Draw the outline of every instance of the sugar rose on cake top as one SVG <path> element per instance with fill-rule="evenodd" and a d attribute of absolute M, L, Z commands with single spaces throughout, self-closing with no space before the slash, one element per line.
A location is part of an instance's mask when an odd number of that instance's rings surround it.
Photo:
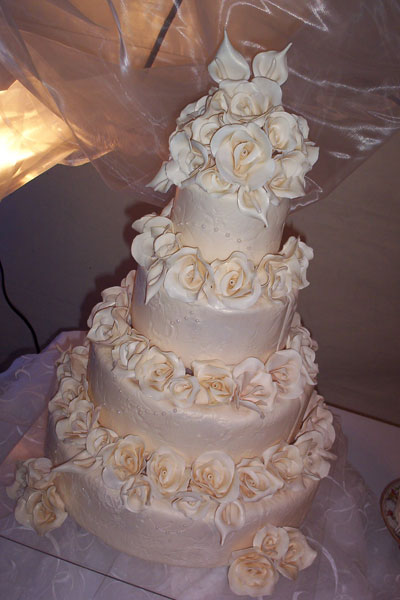
<path fill-rule="evenodd" d="M 164 162 L 160 170 L 149 185 L 157 191 L 166 192 L 172 184 L 182 187 L 195 183 L 212 196 L 233 194 L 237 197 L 238 207 L 243 213 L 261 220 L 268 226 L 267 215 L 270 203 L 278 205 L 280 198 L 295 198 L 305 194 L 305 176 L 317 160 L 319 148 L 308 139 L 309 129 L 305 118 L 286 112 L 282 105 L 282 85 L 288 78 L 287 54 L 291 44 L 280 52 L 273 51 L 261 52 L 254 57 L 251 68 L 246 60 L 231 44 L 225 31 L 224 40 L 207 70 L 219 87 L 212 87 L 207 95 L 186 106 L 179 115 L 176 128 L 169 138 L 170 159 Z"/>

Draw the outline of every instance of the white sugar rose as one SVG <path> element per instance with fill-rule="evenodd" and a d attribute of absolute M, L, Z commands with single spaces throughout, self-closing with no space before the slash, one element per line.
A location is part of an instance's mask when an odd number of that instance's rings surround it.
<path fill-rule="evenodd" d="M 217 130 L 223 125 L 220 120 L 220 114 L 212 114 L 210 115 L 206 114 L 196 118 L 189 124 L 191 137 L 195 140 L 199 142 L 204 145 L 209 145 L 212 137 Z"/>
<path fill-rule="evenodd" d="M 195 460 L 192 466 L 191 488 L 207 495 L 215 499 L 220 502 L 231 502 L 237 499 L 239 492 L 239 484 L 235 469 L 235 465 L 232 459 L 227 455 L 220 451 L 210 451 L 204 453 Z"/>
<path fill-rule="evenodd" d="M 211 139 L 211 152 L 215 158 L 216 164 L 222 178 L 229 182 L 245 186 L 252 190 L 264 186 L 274 173 L 275 165 L 272 155 L 272 147 L 268 137 L 256 124 L 250 122 L 246 125 L 227 125 L 218 130 Z"/>
<path fill-rule="evenodd" d="M 265 119 L 265 115 L 271 108 L 280 104 L 282 99 L 282 92 L 280 86 L 274 81 L 261 77 L 255 77 L 251 82 L 245 81 L 233 81 L 229 80 L 221 82 L 220 89 L 224 92 L 227 104 L 227 111 L 222 117 L 226 124 L 243 123 L 250 120 L 258 125 L 263 126 Z"/>
<path fill-rule="evenodd" d="M 182 131 L 178 131 L 173 133 L 170 137 L 169 142 L 170 153 L 172 158 L 166 166 L 166 172 L 168 177 L 175 185 L 179 185 L 190 176 L 192 176 L 201 168 L 207 164 L 208 156 L 205 146 L 194 140 L 190 140 L 186 133 Z"/>
<path fill-rule="evenodd" d="M 6 488 L 7 495 L 13 499 L 17 499 L 21 497 L 27 487 L 37 490 L 46 489 L 51 483 L 54 477 L 53 473 L 51 472 L 52 464 L 50 460 L 46 458 L 33 458 L 22 462 L 18 462 L 15 477 L 14 483 Z"/>
<path fill-rule="evenodd" d="M 230 368 L 226 367 L 221 361 L 194 361 L 192 364 L 194 375 L 197 379 L 201 387 L 198 399 L 198 403 L 207 404 L 214 404 L 229 403 L 233 398 L 235 386 Z"/>
<path fill-rule="evenodd" d="M 318 347 L 316 342 L 312 340 L 308 330 L 300 325 L 300 317 L 296 312 L 287 340 L 286 348 L 296 350 L 300 355 L 303 361 L 302 368 L 302 373 L 307 383 L 311 385 L 315 385 L 318 372 L 318 367 L 315 361 L 315 352 Z"/>
<path fill-rule="evenodd" d="M 72 401 L 79 397 L 83 398 L 86 393 L 83 384 L 72 377 L 65 376 L 61 379 L 59 387 L 56 393 L 50 401 L 48 407 L 49 411 L 57 421 L 58 420 L 63 417 L 67 417 L 69 413 L 69 407 Z"/>
<path fill-rule="evenodd" d="M 70 415 L 66 418 L 59 420 L 56 425 L 56 434 L 58 439 L 68 444 L 72 444 L 78 448 L 83 449 L 86 445 L 86 439 L 89 431 L 93 428 L 97 426 L 98 411 L 93 410 L 93 404 L 87 400 L 75 399 L 70 405 Z"/>
<path fill-rule="evenodd" d="M 102 427 L 98 427 L 89 431 L 86 441 L 86 449 L 88 453 L 92 456 L 97 456 L 102 449 L 106 446 L 115 442 L 118 438 L 117 434 L 113 431 L 107 428 Z"/>
<path fill-rule="evenodd" d="M 179 249 L 178 239 L 174 232 L 173 222 L 168 218 L 161 216 L 151 216 L 146 215 L 144 223 L 143 218 L 134 223 L 134 227 L 142 232 L 133 239 L 131 250 L 132 255 L 136 262 L 147 269 L 155 258 L 164 258 Z"/>
<path fill-rule="evenodd" d="M 279 561 L 286 555 L 289 548 L 289 535 L 285 528 L 273 526 L 269 524 L 258 531 L 253 540 L 253 546 L 267 556 L 272 561 Z"/>
<path fill-rule="evenodd" d="M 210 510 L 215 510 L 217 505 L 210 498 L 198 493 L 191 491 L 180 492 L 170 501 L 173 508 L 193 520 L 198 520 L 203 519 Z"/>
<path fill-rule="evenodd" d="M 207 164 L 208 158 L 207 148 L 197 141 L 189 138 L 186 132 L 177 130 L 170 136 L 169 145 L 171 160 L 163 163 L 161 168 L 154 178 L 148 185 L 157 191 L 164 193 L 168 191 L 172 184 L 180 185 L 191 176 L 193 176 L 203 167 Z M 182 125 L 186 120 L 186 115 L 181 121 Z"/>
<path fill-rule="evenodd" d="M 185 368 L 183 363 L 173 352 L 162 352 L 154 346 L 143 352 L 139 361 L 136 366 L 135 371 L 141 390 L 148 395 L 152 397 L 159 397 L 161 393 L 168 384 L 171 379 L 178 377 L 183 377 L 185 374 Z"/>
<path fill-rule="evenodd" d="M 246 502 L 250 502 L 257 501 L 263 497 L 270 496 L 283 487 L 284 483 L 280 476 L 266 469 L 264 462 L 258 458 L 244 459 L 237 465 L 237 472 L 239 480 L 241 498 Z"/>
<path fill-rule="evenodd" d="M 39 535 L 43 535 L 62 525 L 67 516 L 64 504 L 56 489 L 55 485 L 52 485 L 40 491 L 27 489 L 22 497 L 18 500 L 15 511 L 15 517 L 17 521 L 23 525 L 33 528 Z"/>
<path fill-rule="evenodd" d="M 291 444 L 282 443 L 281 445 L 276 445 L 266 450 L 263 454 L 263 459 L 267 469 L 271 471 L 283 480 L 285 484 L 295 487 L 302 484 L 301 479 L 304 467 L 302 457 L 298 447 Z"/>
<path fill-rule="evenodd" d="M 274 159 L 274 171 L 273 176 L 269 183 L 270 188 L 276 196 L 286 198 L 295 198 L 304 194 L 305 188 L 305 174 L 313 167 L 307 155 L 297 149 L 286 154 L 280 155 Z M 317 160 L 317 149 L 313 155 L 312 160 Z"/>
<path fill-rule="evenodd" d="M 258 404 L 264 407 L 268 410 L 272 410 L 277 391 L 277 387 L 270 374 L 266 372 L 264 364 L 256 358 L 249 358 L 235 366 L 232 373 L 234 380 L 237 385 L 237 396 L 240 402 L 245 403 L 253 403 Z"/>
<path fill-rule="evenodd" d="M 129 327 L 129 309 L 124 307 L 106 307 L 93 312 L 88 322 L 90 329 L 86 337 L 91 341 L 96 343 L 111 344 L 126 333 Z"/>
<path fill-rule="evenodd" d="M 325 477 L 329 474 L 330 466 L 329 460 L 333 460 L 335 458 L 333 454 L 324 449 L 324 437 L 319 431 L 307 431 L 297 436 L 294 446 L 298 448 L 303 460 L 305 474 L 314 479 L 321 479 Z"/>
<path fill-rule="evenodd" d="M 287 81 L 288 76 L 287 59 L 287 53 L 292 44 L 290 43 L 285 49 L 279 52 L 277 51 L 270 51 L 258 53 L 253 59 L 252 68 L 255 76 L 262 76 L 277 82 L 280 86 Z"/>
<path fill-rule="evenodd" d="M 313 253 L 312 249 L 298 239 L 292 236 L 287 241 L 280 252 L 276 255 L 268 254 L 263 257 L 258 266 L 257 273 L 260 284 L 267 289 L 267 293 L 271 300 L 281 300 L 285 298 L 294 290 L 305 288 L 309 284 L 306 278 L 307 270 L 310 261 L 313 257 Z"/>
<path fill-rule="evenodd" d="M 147 464 L 147 474 L 154 493 L 159 496 L 169 498 L 173 497 L 180 491 L 186 491 L 190 476 L 190 469 L 186 465 L 184 458 L 171 449 L 166 447 L 161 447 L 153 454 Z"/>
<path fill-rule="evenodd" d="M 290 273 L 292 281 L 292 285 L 298 289 L 303 289 L 309 285 L 309 283 L 306 278 L 307 269 L 310 261 L 313 257 L 313 249 L 297 238 L 291 236 L 287 241 L 283 247 L 280 254 L 282 255 Z"/>
<path fill-rule="evenodd" d="M 223 261 L 216 259 L 210 264 L 214 274 L 214 284 L 211 279 L 205 286 L 204 290 L 210 302 L 218 306 L 222 305 L 228 308 L 248 308 L 256 303 L 261 294 L 261 287 L 256 275 L 256 271 L 252 262 L 248 259 L 244 253 L 237 251 L 231 254 L 228 259 Z"/>
<path fill-rule="evenodd" d="M 220 175 L 218 171 L 215 166 L 213 166 L 199 172 L 196 177 L 196 183 L 208 193 L 213 194 L 223 195 L 236 193 L 239 187 L 238 184 L 233 184 L 224 180 Z"/>
<path fill-rule="evenodd" d="M 335 430 L 333 426 L 333 415 L 326 407 L 321 397 L 321 399 L 319 403 L 313 407 L 311 411 L 307 413 L 307 416 L 302 425 L 301 430 L 302 433 L 309 431 L 318 431 L 322 437 L 322 444 L 324 449 L 329 450 L 333 445 L 335 438 Z M 314 391 L 313 396 L 320 398 Z"/>
<path fill-rule="evenodd" d="M 144 467 L 144 456 L 145 448 L 143 440 L 138 436 L 132 435 L 128 435 L 104 447 L 101 451 L 104 467 L 102 473 L 102 479 L 106 486 L 112 489 L 120 490 L 124 483 L 133 476 L 138 475 Z"/>
<path fill-rule="evenodd" d="M 295 350 L 289 349 L 275 352 L 268 360 L 265 366 L 266 371 L 271 375 L 272 379 L 277 385 L 279 397 L 283 399 L 293 399 L 299 397 L 303 392 L 303 379 L 301 374 L 302 364 L 301 356 Z"/>
<path fill-rule="evenodd" d="M 130 478 L 125 482 L 121 489 L 120 495 L 124 506 L 126 508 L 131 512 L 137 513 L 144 509 L 145 506 L 149 504 L 150 498 L 151 487 L 146 477 L 141 475 Z"/>
<path fill-rule="evenodd" d="M 115 366 L 134 372 L 136 364 L 140 359 L 143 352 L 149 348 L 149 340 L 145 337 L 139 334 L 134 330 L 130 330 L 124 337 L 119 340 L 112 350 L 112 357 Z"/>
<path fill-rule="evenodd" d="M 205 112 L 208 95 L 205 95 L 198 100 L 186 106 L 181 112 L 177 120 L 178 126 L 183 126 L 190 121 L 191 121 L 201 115 Z"/>
<path fill-rule="evenodd" d="M 247 595 L 253 598 L 259 598 L 263 596 L 272 594 L 279 577 L 278 573 L 270 560 L 262 553 L 254 549 L 250 548 L 232 554 L 233 561 L 230 566 L 228 573 L 228 579 L 231 590 L 238 595 Z"/>
<path fill-rule="evenodd" d="M 306 540 L 305 537 L 298 529 L 289 527 L 284 527 L 284 529 L 287 533 L 289 538 L 289 547 L 284 557 L 276 565 L 279 572 L 286 577 L 293 580 L 297 578 L 298 572 L 310 566 L 316 558 L 317 554 L 309 545 Z"/>
<path fill-rule="evenodd" d="M 184 375 L 184 376 L 176 378 L 170 380 L 165 391 L 165 398 L 169 400 L 172 405 L 182 408 L 192 406 L 196 401 L 197 396 L 200 390 L 200 384 L 197 378 L 189 375 Z"/>
<path fill-rule="evenodd" d="M 271 254 L 262 259 L 258 268 L 258 273 L 261 281 L 265 282 L 265 285 L 268 297 L 273 301 L 283 302 L 290 296 L 293 288 L 291 275 L 287 264 L 280 260 L 270 259 Z"/>
<path fill-rule="evenodd" d="M 170 297 L 191 303 L 196 301 L 202 291 L 205 282 L 208 278 L 212 279 L 213 275 L 209 264 L 204 261 L 199 250 L 194 248 L 185 247 L 180 250 L 168 258 L 166 262 L 167 266 L 167 270 L 164 281 L 164 288 Z"/>
<path fill-rule="evenodd" d="M 220 534 L 221 538 L 220 542 L 222 546 L 229 533 L 242 527 L 245 522 L 245 512 L 243 504 L 238 500 L 234 500 L 236 501 L 220 504 L 215 513 L 215 524 Z"/>
<path fill-rule="evenodd" d="M 297 118 L 293 115 L 284 111 L 282 108 L 279 109 L 268 114 L 265 126 L 265 130 L 274 149 L 281 152 L 290 152 L 294 150 L 301 150 L 304 142 Z"/>
<path fill-rule="evenodd" d="M 97 304 L 93 307 L 92 313 L 89 317 L 87 326 L 92 327 L 93 316 L 98 312 L 108 308 L 128 308 L 130 303 L 130 292 L 129 285 L 126 285 L 127 281 L 123 280 L 124 286 L 115 285 L 102 291 L 101 294 L 102 301 Z"/>
<path fill-rule="evenodd" d="M 79 382 L 85 377 L 87 368 L 88 358 L 88 345 L 84 345 L 82 346 L 77 346 L 63 353 L 58 363 L 56 374 L 59 381 L 65 377 L 71 377 Z"/>

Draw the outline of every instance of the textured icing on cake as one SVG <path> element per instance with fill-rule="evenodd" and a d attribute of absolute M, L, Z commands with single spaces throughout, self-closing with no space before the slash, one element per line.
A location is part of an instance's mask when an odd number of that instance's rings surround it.
<path fill-rule="evenodd" d="M 298 292 L 309 284 L 305 275 L 313 253 L 307 245 L 292 236 L 280 249 L 290 199 L 304 193 L 305 176 L 318 157 L 318 148 L 309 140 L 306 120 L 283 110 L 281 85 L 287 80 L 286 48 L 282 51 L 257 53 L 251 67 L 226 37 L 208 71 L 217 87 L 182 110 L 170 140 L 170 155 L 151 184 L 158 191 L 167 191 L 172 184 L 180 186 L 173 201 L 159 214 L 146 215 L 133 224 L 137 232 L 131 248 L 139 270 L 130 272 L 120 285 L 102 291 L 102 300 L 92 309 L 86 343 L 63 354 L 57 370 L 58 390 L 49 404 L 48 458 L 30 459 L 18 467 L 16 481 L 8 492 L 17 499 L 16 518 L 42 535 L 62 524 L 69 512 L 81 525 L 114 547 L 135 556 L 176 565 L 210 567 L 229 564 L 228 579 L 233 592 L 254 597 L 271 593 L 280 575 L 294 579 L 317 555 L 298 528 L 309 508 L 320 479 L 328 475 L 335 433 L 330 412 L 314 390 L 318 370 L 315 361 L 316 346 L 296 311 Z"/>

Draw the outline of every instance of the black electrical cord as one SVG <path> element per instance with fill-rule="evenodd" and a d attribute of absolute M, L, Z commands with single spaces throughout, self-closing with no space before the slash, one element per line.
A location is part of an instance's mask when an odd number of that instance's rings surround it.
<path fill-rule="evenodd" d="M 147 60 L 145 64 L 145 68 L 150 68 L 153 64 L 156 57 L 164 40 L 166 34 L 183 1 L 184 0 L 174 0 L 171 8 L 162 26 L 155 42 Z"/>
<path fill-rule="evenodd" d="M 36 334 L 32 326 L 28 320 L 20 310 L 13 304 L 8 296 L 6 288 L 4 270 L 2 264 L 0 260 L 1 285 L 5 300 L 11 309 L 17 316 L 21 318 L 26 325 L 30 331 L 32 336 L 36 352 L 40 354 L 40 348 Z"/>

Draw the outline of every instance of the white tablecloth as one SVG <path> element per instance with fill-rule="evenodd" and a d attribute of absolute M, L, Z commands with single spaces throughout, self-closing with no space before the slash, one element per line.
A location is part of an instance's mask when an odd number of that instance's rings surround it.
<path fill-rule="evenodd" d="M 147 562 L 115 551 L 79 527 L 69 517 L 62 527 L 41 538 L 26 528 L 16 524 L 12 514 L 13 503 L 6 497 L 4 486 L 12 482 L 15 460 L 43 455 L 47 403 L 55 385 L 55 361 L 61 349 L 82 339 L 81 332 L 63 333 L 41 354 L 20 357 L 5 374 L 0 376 L 0 596 L 10 600 L 34 600 L 42 598 L 60 600 L 108 600 L 172 598 L 176 600 L 230 600 L 236 597 L 229 590 L 225 568 L 209 569 L 188 569 Z M 350 456 L 373 490 L 367 487 L 359 473 L 347 463 L 346 441 L 336 417 L 338 437 L 334 450 L 338 457 L 332 467 L 330 475 L 323 481 L 302 530 L 319 553 L 314 565 L 300 574 L 296 583 L 281 578 L 272 597 L 276 600 L 400 600 L 400 551 L 386 529 L 380 516 L 377 495 L 386 483 L 398 476 L 396 460 L 400 453 L 400 437 L 397 428 L 340 410 L 334 410 L 342 419 L 344 428 L 349 440 Z"/>

